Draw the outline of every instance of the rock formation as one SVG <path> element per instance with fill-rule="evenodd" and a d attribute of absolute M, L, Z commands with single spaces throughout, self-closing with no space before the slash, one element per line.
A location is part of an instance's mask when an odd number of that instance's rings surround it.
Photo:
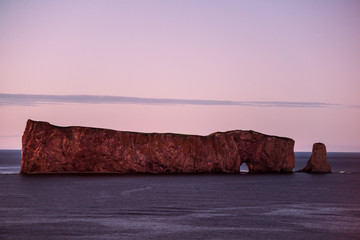
<path fill-rule="evenodd" d="M 59 127 L 43 122 L 28 120 L 22 140 L 22 152 L 21 173 L 26 174 L 61 173 L 213 173 L 217 172 L 234 173 L 240 171 L 240 165 L 245 162 L 252 173 L 273 172 L 292 172 L 294 165 L 294 140 L 287 138 L 266 135 L 252 131 L 240 131 L 218 132 L 205 136 L 164 133 L 140 133 L 83 127 Z"/>
<path fill-rule="evenodd" d="M 299 172 L 318 173 L 329 173 L 331 172 L 331 168 L 326 157 L 326 146 L 322 143 L 315 143 L 312 150 L 312 154 L 310 158 L 307 163 L 306 167 L 300 170 L 299 171 Z"/>

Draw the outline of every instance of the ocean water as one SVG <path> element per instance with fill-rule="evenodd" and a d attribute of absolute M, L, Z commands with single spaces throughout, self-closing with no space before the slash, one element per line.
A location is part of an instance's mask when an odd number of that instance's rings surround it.
<path fill-rule="evenodd" d="M 0 152 L 0 239 L 360 239 L 360 153 L 328 153 L 328 158 L 334 174 L 309 174 L 303 173 L 281 174 L 252 174 L 180 175 L 85 175 L 23 176 L 19 174 L 21 151 L 1 151 Z M 294 170 L 304 167 L 311 153 L 296 153 L 296 165 Z"/>

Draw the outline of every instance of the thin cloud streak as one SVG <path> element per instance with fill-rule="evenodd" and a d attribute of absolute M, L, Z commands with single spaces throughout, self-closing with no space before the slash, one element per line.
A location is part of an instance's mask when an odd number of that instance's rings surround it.
<path fill-rule="evenodd" d="M 347 105 L 317 102 L 297 102 L 275 101 L 236 101 L 214 100 L 181 99 L 155 98 L 145 98 L 133 97 L 115 96 L 93 95 L 47 95 L 25 94 L 0 94 L 0 106 L 33 106 L 45 104 L 62 104 L 66 103 L 89 104 L 139 104 L 162 105 L 191 105 L 214 106 L 239 106 L 262 107 L 275 107 L 298 108 L 313 108 L 336 107 L 336 106 L 345 107 L 360 108 L 360 105 Z"/>

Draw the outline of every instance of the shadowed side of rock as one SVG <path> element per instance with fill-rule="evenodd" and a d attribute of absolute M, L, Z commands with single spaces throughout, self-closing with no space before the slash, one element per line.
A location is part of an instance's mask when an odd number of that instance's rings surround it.
<path fill-rule="evenodd" d="M 251 131 L 242 131 L 238 130 L 221 133 L 214 133 L 207 136 L 187 135 L 164 133 L 138 133 L 83 127 L 58 127 L 45 122 L 40 122 L 28 120 L 22 140 L 22 152 L 21 173 L 26 174 L 59 173 L 212 173 L 217 172 L 232 173 L 240 171 L 240 166 L 244 161 L 248 166 L 250 172 L 292 172 L 294 165 L 294 143 L 293 139 L 266 135 Z"/>
<path fill-rule="evenodd" d="M 322 143 L 315 143 L 312 150 L 312 154 L 310 158 L 307 163 L 306 167 L 298 171 L 298 172 L 317 173 L 329 173 L 331 172 L 331 168 L 329 163 L 326 157 L 326 146 Z"/>

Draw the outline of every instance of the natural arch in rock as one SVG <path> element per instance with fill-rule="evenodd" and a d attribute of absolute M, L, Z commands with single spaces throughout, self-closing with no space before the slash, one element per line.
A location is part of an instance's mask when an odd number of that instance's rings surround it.
<path fill-rule="evenodd" d="M 241 172 L 239 173 L 248 173 L 249 171 L 248 165 L 244 162 L 240 165 L 239 171 Z"/>

